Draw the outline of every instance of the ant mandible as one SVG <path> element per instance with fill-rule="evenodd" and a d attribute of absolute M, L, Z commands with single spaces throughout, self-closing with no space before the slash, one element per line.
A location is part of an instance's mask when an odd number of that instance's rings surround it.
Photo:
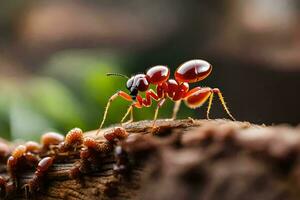
<path fill-rule="evenodd" d="M 153 126 L 154 128 L 159 109 L 164 103 L 167 97 L 168 98 L 175 102 L 172 119 L 175 119 L 182 100 L 185 102 L 188 107 L 194 109 L 200 107 L 208 100 L 208 106 L 206 114 L 208 120 L 214 94 L 217 94 L 220 100 L 222 105 L 226 112 L 232 120 L 235 120 L 225 103 L 222 93 L 218 88 L 200 87 L 199 86 L 189 90 L 189 83 L 193 83 L 201 81 L 207 77 L 212 72 L 212 65 L 205 60 L 195 59 L 186 62 L 179 66 L 175 72 L 175 79 L 169 79 L 170 71 L 167 66 L 159 65 L 151 67 L 145 74 L 139 74 L 135 75 L 130 78 L 125 75 L 116 73 L 108 73 L 107 76 L 120 76 L 128 79 L 126 85 L 126 86 L 130 93 L 128 94 L 122 91 L 119 91 L 110 97 L 104 112 L 104 116 L 97 133 L 101 130 L 107 116 L 108 110 L 112 102 L 118 97 L 120 97 L 128 101 L 132 102 L 123 118 L 122 117 L 121 124 L 125 120 L 128 115 L 131 114 L 129 122 L 133 121 L 133 108 L 150 107 L 153 99 L 158 102 L 154 115 Z M 151 89 L 148 90 L 150 84 L 156 85 L 156 93 Z M 145 92 L 145 98 L 140 96 L 138 92 Z"/>

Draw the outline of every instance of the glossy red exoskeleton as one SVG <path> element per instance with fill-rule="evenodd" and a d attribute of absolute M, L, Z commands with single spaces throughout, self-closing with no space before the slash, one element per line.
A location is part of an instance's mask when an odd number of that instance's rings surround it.
<path fill-rule="evenodd" d="M 53 157 L 46 157 L 42 159 L 38 162 L 37 168 L 32 179 L 24 186 L 26 191 L 26 197 L 28 192 L 29 192 L 29 194 L 33 193 L 34 191 L 38 191 L 40 188 L 42 184 L 42 181 L 51 166 L 52 166 L 54 159 Z"/>
<path fill-rule="evenodd" d="M 207 116 L 208 120 L 214 94 L 217 94 L 226 112 L 231 119 L 235 120 L 229 111 L 228 107 L 226 105 L 222 94 L 218 88 L 202 87 L 199 86 L 192 89 L 189 88 L 189 83 L 193 83 L 198 82 L 206 78 L 211 73 L 212 69 L 211 64 L 206 61 L 197 59 L 186 62 L 179 66 L 175 72 L 174 77 L 176 79 L 169 79 L 170 71 L 167 66 L 160 65 L 152 67 L 144 74 L 139 74 L 135 75 L 130 78 L 124 75 L 115 73 L 107 74 L 108 75 L 122 76 L 128 79 L 126 86 L 130 94 L 120 91 L 110 97 L 105 110 L 104 115 L 97 134 L 104 124 L 110 105 L 118 96 L 128 101 L 132 102 L 121 122 L 123 122 L 130 113 L 132 122 L 133 118 L 133 108 L 150 107 L 153 99 L 158 102 L 155 112 L 153 126 L 154 127 L 157 117 L 159 109 L 164 103 L 167 98 L 171 99 L 175 104 L 173 111 L 172 119 L 175 119 L 182 100 L 186 103 L 187 106 L 194 109 L 200 107 L 208 100 Z M 156 87 L 156 92 L 149 88 L 150 84 L 155 85 Z M 139 92 L 145 92 L 145 97 L 140 96 Z"/>

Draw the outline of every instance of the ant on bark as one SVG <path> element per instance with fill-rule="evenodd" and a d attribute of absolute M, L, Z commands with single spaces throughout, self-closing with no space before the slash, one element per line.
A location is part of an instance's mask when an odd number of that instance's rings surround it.
<path fill-rule="evenodd" d="M 202 87 L 196 87 L 192 89 L 189 89 L 189 83 L 193 83 L 201 81 L 207 77 L 212 72 L 212 65 L 206 61 L 198 59 L 191 60 L 184 63 L 177 68 L 174 75 L 175 79 L 169 79 L 170 71 L 167 66 L 159 65 L 151 67 L 145 74 L 139 74 L 135 75 L 130 78 L 125 75 L 116 73 L 108 73 L 107 76 L 120 76 L 128 79 L 126 85 L 126 86 L 130 93 L 128 94 L 122 91 L 119 91 L 110 97 L 110 98 L 105 109 L 103 119 L 97 132 L 98 135 L 106 119 L 110 105 L 118 96 L 128 101 L 132 102 L 123 118 L 122 117 L 121 124 L 130 113 L 131 117 L 128 123 L 133 122 L 133 109 L 135 108 L 150 107 L 153 99 L 158 102 L 155 111 L 153 122 L 153 127 L 155 127 L 155 123 L 157 118 L 159 109 L 164 104 L 166 99 L 168 98 L 175 102 L 172 119 L 176 119 L 176 118 L 182 99 L 188 107 L 194 109 L 200 107 L 208 100 L 208 106 L 206 114 L 208 120 L 214 94 L 217 94 L 220 100 L 222 105 L 226 112 L 232 120 L 235 120 L 228 108 L 221 92 L 218 88 Z M 151 89 L 148 90 L 150 84 L 156 85 L 156 92 Z M 138 92 L 145 92 L 145 98 L 140 96 Z"/>

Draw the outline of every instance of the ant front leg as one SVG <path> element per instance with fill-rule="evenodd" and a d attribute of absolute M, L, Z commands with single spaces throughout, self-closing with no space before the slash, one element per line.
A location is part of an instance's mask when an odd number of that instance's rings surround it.
<path fill-rule="evenodd" d="M 106 119 L 108 112 L 108 110 L 111 104 L 117 97 L 121 97 L 126 100 L 128 101 L 132 101 L 132 100 L 131 96 L 126 93 L 122 91 L 120 91 L 116 93 L 110 97 L 105 109 L 102 121 L 98 130 L 96 134 L 97 135 L 100 131 Z"/>

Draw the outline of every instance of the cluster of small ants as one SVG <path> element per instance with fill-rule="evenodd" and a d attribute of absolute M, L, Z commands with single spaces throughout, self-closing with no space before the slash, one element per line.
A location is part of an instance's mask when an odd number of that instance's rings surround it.
<path fill-rule="evenodd" d="M 70 171 L 68 176 L 71 178 L 77 178 L 82 174 L 88 172 L 89 169 L 100 160 L 99 157 L 113 151 L 118 141 L 126 139 L 128 134 L 124 128 L 120 127 L 116 127 L 104 133 L 105 140 L 99 141 L 90 137 L 84 137 L 83 132 L 80 128 L 75 128 L 69 131 L 65 137 L 60 134 L 52 132 L 46 133 L 41 136 L 41 144 L 31 141 L 16 147 L 12 152 L 7 144 L 0 142 L 0 156 L 2 160 L 6 160 L 7 164 L 6 170 L 9 177 L 0 176 L 0 198 L 10 197 L 17 189 L 23 189 L 26 196 L 33 194 L 35 192 L 40 190 L 43 181 L 49 169 L 54 163 L 58 162 L 61 157 L 70 158 L 70 155 L 75 154 L 79 155 L 80 159 Z M 21 172 L 24 172 L 25 169 L 30 169 L 35 170 L 33 177 L 25 184 L 21 187 L 18 179 Z"/>

